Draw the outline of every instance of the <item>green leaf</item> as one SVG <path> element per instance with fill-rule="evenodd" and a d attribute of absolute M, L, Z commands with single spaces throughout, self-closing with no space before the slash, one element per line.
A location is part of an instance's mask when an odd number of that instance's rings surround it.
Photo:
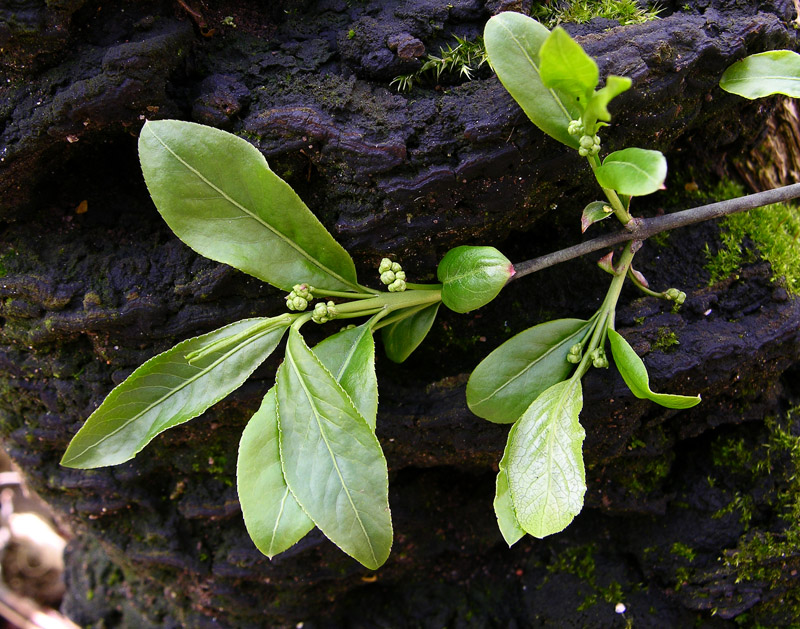
<path fill-rule="evenodd" d="M 61 461 L 62 465 L 75 468 L 90 468 L 119 464 L 132 458 L 159 433 L 196 417 L 241 385 L 249 376 L 274 350 L 291 321 L 287 316 L 273 319 L 246 319 L 211 332 L 185 341 L 145 362 L 111 392 L 89 418 L 72 440 Z"/>
<path fill-rule="evenodd" d="M 221 130 L 175 119 L 146 122 L 139 139 L 139 156 L 145 180 L 155 205 L 173 232 L 190 247 L 207 258 L 228 264 L 286 291 L 299 281 L 330 290 L 359 290 L 353 261 L 289 186 L 270 170 L 264 158 L 257 149 L 244 140 Z"/>
<path fill-rule="evenodd" d="M 382 339 L 386 356 L 394 362 L 399 363 L 404 362 L 422 342 L 430 330 L 437 314 L 441 303 L 437 302 L 414 313 L 408 317 L 393 323 L 381 329 Z"/>
<path fill-rule="evenodd" d="M 720 87 L 724 90 L 751 100 L 775 94 L 781 94 L 795 98 L 800 97 L 800 55 L 793 51 L 787 50 L 777 50 L 751 55 L 735 63 L 725 70 L 720 81 Z"/>
<path fill-rule="evenodd" d="M 542 82 L 546 87 L 558 90 L 575 98 L 577 102 L 577 107 L 585 108 L 599 81 L 599 71 L 596 63 L 583 49 L 561 26 L 555 28 L 545 40 L 539 49 L 540 65 L 540 73 Z"/>
<path fill-rule="evenodd" d="M 437 276 L 442 285 L 441 294 L 442 302 L 450 309 L 459 313 L 464 313 L 481 307 L 495 298 L 515 272 L 512 263 L 495 248 L 486 246 L 460 246 L 448 251 L 438 265 Z"/>
<path fill-rule="evenodd" d="M 485 26 L 484 41 L 489 60 L 500 81 L 534 124 L 545 133 L 570 147 L 579 148 L 578 138 L 570 135 L 567 130 L 570 121 L 580 118 L 582 110 L 569 95 L 546 87 L 541 80 L 539 50 L 549 34 L 549 30 L 531 18 L 515 12 L 503 12 L 491 18 Z"/>
<path fill-rule="evenodd" d="M 596 201 L 588 204 L 583 210 L 581 220 L 581 231 L 583 233 L 593 224 L 613 215 L 613 210 L 608 202 Z"/>
<path fill-rule="evenodd" d="M 513 508 L 520 526 L 524 531 L 538 538 L 559 532 L 565 528 L 581 510 L 586 488 L 582 449 L 585 432 L 579 422 L 578 416 L 582 407 L 582 393 L 580 379 L 575 377 L 551 386 L 533 402 L 520 419 L 511 435 L 507 448 L 507 472 Z"/>
<path fill-rule="evenodd" d="M 510 548 L 525 535 L 525 531 L 521 528 L 516 516 L 509 489 L 507 471 L 508 445 L 516 428 L 516 423 L 510 430 L 506 448 L 499 464 L 499 469 L 496 481 L 496 493 L 493 505 L 501 534 Z"/>
<path fill-rule="evenodd" d="M 667 163 L 662 152 L 637 148 L 628 148 L 610 154 L 605 159 L 602 165 L 595 170 L 595 176 L 602 187 L 614 190 L 622 194 L 634 196 L 643 196 L 662 189 L 667 172 Z"/>
<path fill-rule="evenodd" d="M 611 119 L 611 115 L 607 108 L 609 103 L 616 97 L 630 88 L 633 82 L 627 77 L 621 77 L 613 75 L 609 75 L 606 80 L 606 85 L 592 95 L 583 115 L 584 124 L 591 126 L 595 126 L 597 119 L 609 123 Z"/>
<path fill-rule="evenodd" d="M 288 337 L 285 360 L 278 372 L 277 383 L 279 438 L 285 480 L 298 503 L 325 535 L 345 552 L 370 569 L 377 569 L 388 557 L 392 542 L 392 530 L 388 499 L 388 474 L 386 461 L 377 438 L 366 420 L 362 417 L 345 391 L 305 343 L 296 329 L 291 329 Z"/>
<path fill-rule="evenodd" d="M 267 394 L 261 406 L 248 423 L 241 437 L 237 470 L 238 493 L 246 527 L 257 548 L 270 558 L 294 545 L 313 528 L 314 524 L 301 508 L 290 491 L 284 478 L 279 448 L 278 423 L 275 386 Z M 364 324 L 355 328 L 344 330 L 324 340 L 313 349 L 314 353 L 343 387 L 374 431 L 378 400 L 377 381 L 374 366 L 374 346 L 370 324 Z"/>
<path fill-rule="evenodd" d="M 687 409 L 699 404 L 701 400 L 700 396 L 690 396 L 663 394 L 658 394 L 651 391 L 649 385 L 649 376 L 642 360 L 624 338 L 616 330 L 608 329 L 608 337 L 615 363 L 627 386 L 637 398 L 650 400 L 665 407 L 675 409 Z"/>
<path fill-rule="evenodd" d="M 534 400 L 545 390 L 568 377 L 575 366 L 567 361 L 568 350 L 575 344 L 581 342 L 590 329 L 591 321 L 572 319 L 560 319 L 537 325 L 516 335 L 491 352 L 476 368 L 470 376 L 466 389 L 467 403 L 471 411 L 480 417 L 496 423 L 510 423 L 516 421 Z"/>
<path fill-rule="evenodd" d="M 378 387 L 375 369 L 375 345 L 370 324 L 366 323 L 357 327 L 341 331 L 325 339 L 313 348 L 314 353 L 351 398 L 356 408 L 373 430 L 375 430 L 378 405 Z"/>
<path fill-rule="evenodd" d="M 258 549 L 270 558 L 290 548 L 314 528 L 314 524 L 298 504 L 285 482 L 280 459 L 276 397 L 276 391 L 274 386 L 268 392 L 258 410 L 249 421 L 241 437 L 237 465 L 237 490 L 245 524 L 249 535 Z"/>

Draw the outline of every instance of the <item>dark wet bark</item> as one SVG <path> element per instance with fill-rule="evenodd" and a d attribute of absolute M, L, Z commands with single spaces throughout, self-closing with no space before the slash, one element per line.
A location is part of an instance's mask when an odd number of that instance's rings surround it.
<path fill-rule="evenodd" d="M 706 478 L 719 474 L 707 453 L 717 438 L 742 431 L 753 444 L 761 438 L 763 419 L 796 398 L 800 310 L 763 262 L 710 289 L 703 248 L 717 239 L 715 226 L 682 229 L 666 246 L 647 245 L 636 261 L 653 285 L 681 287 L 690 296 L 680 312 L 626 290 L 618 325 L 648 364 L 656 390 L 703 394 L 703 404 L 688 412 L 667 411 L 630 397 L 614 370 L 588 375 L 584 415 L 589 488 L 585 513 L 563 535 L 504 549 L 491 509 L 495 468 L 507 429 L 476 419 L 464 406 L 464 386 L 469 369 L 506 337 L 548 317 L 590 315 L 606 285 L 593 260 L 574 261 L 512 284 L 501 301 L 468 316 L 442 315 L 424 346 L 403 366 L 378 359 L 381 400 L 378 434 L 389 458 L 396 547 L 376 580 L 316 533 L 270 563 L 246 538 L 233 486 L 238 435 L 274 376 L 273 359 L 241 390 L 197 420 L 161 436 L 131 464 L 88 472 L 62 469 L 57 463 L 69 439 L 104 395 L 144 359 L 182 339 L 246 316 L 279 312 L 278 292 L 226 267 L 199 258 L 172 236 L 149 201 L 136 161 L 136 136 L 144 118 L 176 117 L 220 126 L 253 142 L 353 255 L 363 276 L 389 251 L 401 258 L 413 282 L 431 278 L 440 255 L 457 244 L 493 244 L 518 261 L 576 242 L 579 210 L 597 194 L 581 160 L 533 128 L 487 69 L 469 83 L 450 78 L 405 95 L 388 88 L 392 77 L 419 67 L 421 51 L 435 52 L 455 34 L 473 38 L 500 3 L 477 0 L 381 2 L 311 1 L 187 3 L 193 14 L 176 2 L 16 2 L 0 10 L 0 67 L 8 78 L 0 87 L 0 424 L 6 446 L 37 488 L 76 532 L 69 559 L 67 611 L 84 625 L 102 621 L 109 626 L 327 626 L 408 626 L 532 626 L 544 623 L 618 627 L 613 598 L 625 599 L 638 626 L 680 626 L 771 609 L 768 604 L 792 586 L 763 581 L 743 587 L 714 562 L 745 533 L 735 514 L 711 518 L 738 491 L 748 495 L 757 481 L 711 488 Z M 724 67 L 747 53 L 796 45 L 788 3 L 694 2 L 654 23 L 606 30 L 603 23 L 572 30 L 606 73 L 631 76 L 635 88 L 619 98 L 606 145 L 660 148 L 671 160 L 670 192 L 639 208 L 648 212 L 686 208 L 680 188 L 693 177 L 707 183 L 764 130 L 774 102 L 748 103 L 715 87 Z M 671 551 L 676 541 L 701 550 L 690 585 L 676 589 L 684 559 Z M 780 527 L 761 491 L 758 530 Z M 568 569 L 590 554 L 597 568 L 594 577 Z M 659 349 L 659 338 L 673 331 L 681 345 Z M 624 594 L 608 593 L 611 581 L 619 583 Z"/>

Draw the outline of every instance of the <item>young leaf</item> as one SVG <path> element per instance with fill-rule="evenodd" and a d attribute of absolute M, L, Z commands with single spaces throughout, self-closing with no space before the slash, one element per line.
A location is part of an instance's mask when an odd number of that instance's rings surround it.
<path fill-rule="evenodd" d="M 245 524 L 249 535 L 258 549 L 270 558 L 290 548 L 314 528 L 314 524 L 298 504 L 285 482 L 282 469 L 279 448 L 276 391 L 274 386 L 267 393 L 260 407 L 248 422 L 241 437 L 237 465 L 237 490 Z"/>
<path fill-rule="evenodd" d="M 514 268 L 510 261 L 495 248 L 486 246 L 460 246 L 448 251 L 442 259 L 437 268 L 437 276 L 442 285 L 441 293 L 442 301 L 448 308 L 459 313 L 464 313 L 481 307 L 494 299 L 514 274 Z"/>
<path fill-rule="evenodd" d="M 568 126 L 571 120 L 579 119 L 582 110 L 568 95 L 546 87 L 541 80 L 539 51 L 549 32 L 547 28 L 531 18 L 515 12 L 503 12 L 491 18 L 485 26 L 484 41 L 489 60 L 500 81 L 534 124 L 545 133 L 570 147 L 579 148 L 579 140 L 568 133 Z"/>
<path fill-rule="evenodd" d="M 288 337 L 285 360 L 277 375 L 279 438 L 285 479 L 298 503 L 325 535 L 345 552 L 370 569 L 377 569 L 388 557 L 392 542 L 392 530 L 388 499 L 388 474 L 386 461 L 374 432 L 354 406 L 349 396 L 308 347 L 296 329 L 291 329 Z"/>
<path fill-rule="evenodd" d="M 357 327 L 341 331 L 325 339 L 313 348 L 314 353 L 351 398 L 356 408 L 373 430 L 375 430 L 378 405 L 378 387 L 375 369 L 375 349 L 373 335 L 369 324 L 365 323 Z"/>
<path fill-rule="evenodd" d="M 583 49 L 562 27 L 558 26 L 550 33 L 541 46 L 539 51 L 540 63 L 540 73 L 542 82 L 546 87 L 558 90 L 575 98 L 577 107 L 585 108 L 599 81 L 599 71 L 596 63 Z"/>
<path fill-rule="evenodd" d="M 509 491 L 507 469 L 508 445 L 499 464 L 499 469 L 496 481 L 496 493 L 493 505 L 501 534 L 510 547 L 525 535 L 525 531 L 520 526 L 516 516 Z M 509 433 L 507 444 L 510 442 L 517 425 L 514 424 Z"/>
<path fill-rule="evenodd" d="M 237 489 L 246 527 L 250 536 L 259 550 L 270 558 L 294 545 L 313 528 L 314 524 L 298 504 L 285 482 L 280 456 L 278 436 L 278 425 L 275 386 L 267 394 L 261 406 L 248 423 L 241 437 L 237 467 Z M 340 383 L 374 431 L 377 411 L 377 383 L 374 367 L 374 346 L 370 326 L 365 325 L 342 331 L 324 340 L 314 348 L 314 352 Z"/>
<path fill-rule="evenodd" d="M 388 358 L 394 362 L 401 363 L 405 361 L 424 339 L 430 330 L 437 314 L 440 304 L 437 302 L 418 311 L 408 317 L 382 328 L 381 333 L 385 352 Z"/>
<path fill-rule="evenodd" d="M 651 391 L 649 385 L 649 377 L 643 362 L 624 338 L 614 330 L 608 329 L 608 337 L 615 363 L 627 386 L 637 398 L 650 400 L 665 407 L 675 409 L 686 409 L 697 405 L 701 400 L 700 396 L 689 396 L 665 394 L 658 394 Z"/>
<path fill-rule="evenodd" d="M 775 50 L 749 56 L 735 63 L 726 69 L 720 81 L 720 87 L 724 90 L 751 100 L 775 94 L 781 94 L 795 98 L 800 97 L 800 55 L 793 51 L 787 50 Z"/>
<path fill-rule="evenodd" d="M 634 196 L 643 196 L 664 188 L 663 184 L 667 173 L 667 163 L 662 152 L 637 148 L 629 148 L 612 153 L 606 157 L 601 166 L 595 170 L 595 176 L 602 187 L 611 189 L 623 194 Z"/>
<path fill-rule="evenodd" d="M 226 132 L 194 123 L 173 120 L 147 121 L 141 132 L 139 140 L 139 156 L 145 180 L 155 205 L 173 232 L 190 247 L 207 258 L 228 264 L 286 291 L 299 281 L 330 290 L 359 290 L 353 261 L 311 212 L 290 186 L 271 171 L 261 153 L 246 141 Z"/>
<path fill-rule="evenodd" d="M 592 126 L 599 120 L 610 123 L 611 115 L 607 108 L 609 103 L 616 97 L 630 88 L 632 84 L 631 78 L 612 75 L 609 75 L 606 80 L 606 85 L 592 95 L 584 113 L 583 118 L 585 123 Z"/>
<path fill-rule="evenodd" d="M 580 378 L 572 378 L 554 385 L 541 394 L 528 408 L 515 426 L 507 446 L 507 471 L 512 504 L 520 527 L 526 532 L 538 538 L 559 532 L 565 528 L 581 510 L 586 488 L 582 449 L 585 432 L 577 419 L 583 404 Z"/>
<path fill-rule="evenodd" d="M 91 468 L 119 464 L 132 458 L 159 433 L 196 417 L 241 385 L 249 376 L 275 349 L 291 320 L 282 316 L 276 319 L 246 319 L 211 332 L 185 341 L 145 362 L 111 392 L 89 418 L 72 440 L 61 461 L 62 465 L 75 468 Z"/>
<path fill-rule="evenodd" d="M 537 325 L 516 335 L 491 352 L 475 369 L 469 379 L 466 389 L 467 403 L 471 411 L 480 417 L 496 423 L 514 423 L 535 399 L 545 390 L 568 377 L 575 366 L 566 360 L 571 347 L 583 340 L 590 328 L 592 322 L 575 319 L 560 319 Z"/>
<path fill-rule="evenodd" d="M 607 202 L 597 201 L 590 203 L 584 208 L 581 219 L 581 230 L 583 234 L 591 225 L 604 219 L 613 214 L 613 210 Z"/>

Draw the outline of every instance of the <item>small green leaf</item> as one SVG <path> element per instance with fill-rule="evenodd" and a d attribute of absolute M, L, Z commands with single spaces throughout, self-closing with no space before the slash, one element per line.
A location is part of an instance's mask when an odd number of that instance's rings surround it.
<path fill-rule="evenodd" d="M 401 363 L 405 361 L 424 339 L 430 330 L 437 314 L 441 303 L 437 302 L 414 313 L 408 317 L 396 322 L 392 323 L 381 329 L 382 339 L 385 352 L 388 358 L 394 362 Z"/>
<path fill-rule="evenodd" d="M 441 293 L 442 301 L 449 309 L 459 313 L 464 313 L 481 307 L 495 298 L 515 272 L 512 263 L 495 248 L 486 246 L 460 246 L 448 251 L 438 265 L 437 276 L 442 285 Z"/>
<path fill-rule="evenodd" d="M 267 394 L 261 406 L 248 423 L 241 437 L 237 467 L 237 483 L 239 499 L 246 527 L 257 548 L 270 558 L 294 545 L 315 526 L 296 501 L 285 481 L 280 457 L 275 386 Z M 374 347 L 370 325 L 364 324 L 358 327 L 342 331 L 326 339 L 312 350 L 340 383 L 374 431 L 377 411 L 378 393 L 374 365 Z"/>
<path fill-rule="evenodd" d="M 503 12 L 491 18 L 485 26 L 484 41 L 490 63 L 503 85 L 535 125 L 545 133 L 570 147 L 579 148 L 579 140 L 567 132 L 569 121 L 579 119 L 582 110 L 569 95 L 546 87 L 541 80 L 539 50 L 549 34 L 548 29 L 531 18 L 516 12 Z"/>
<path fill-rule="evenodd" d="M 622 194 L 634 196 L 643 196 L 662 189 L 667 172 L 667 163 L 662 152 L 637 148 L 629 148 L 612 153 L 605 158 L 602 165 L 595 170 L 595 175 L 601 186 L 614 190 Z"/>
<path fill-rule="evenodd" d="M 356 408 L 373 430 L 375 430 L 378 405 L 378 387 L 375 369 L 375 349 L 372 330 L 368 322 L 354 328 L 343 330 L 325 339 L 313 348 L 314 353 L 351 398 Z"/>
<path fill-rule="evenodd" d="M 388 471 L 381 447 L 372 429 L 353 404 L 350 397 L 304 342 L 298 331 L 292 328 L 287 341 L 286 357 L 278 372 L 277 389 L 280 451 L 285 480 L 298 503 L 325 535 L 345 552 L 370 569 L 377 569 L 388 557 L 392 542 L 392 528 L 388 500 Z"/>
<path fill-rule="evenodd" d="M 508 445 L 518 424 L 514 424 L 510 430 L 506 448 L 499 464 L 499 469 L 496 481 L 496 495 L 493 503 L 499 529 L 510 548 L 526 534 L 520 526 L 516 516 L 509 491 L 507 469 Z"/>
<path fill-rule="evenodd" d="M 597 201 L 589 203 L 584 209 L 581 218 L 581 230 L 583 234 L 591 225 L 604 219 L 613 214 L 613 210 L 608 202 Z"/>
<path fill-rule="evenodd" d="M 700 396 L 689 396 L 665 394 L 658 394 L 651 391 L 649 385 L 649 376 L 642 360 L 624 338 L 614 330 L 608 329 L 608 337 L 615 363 L 627 386 L 637 398 L 650 400 L 665 407 L 675 409 L 687 409 L 699 404 L 701 400 Z"/>
<path fill-rule="evenodd" d="M 274 319 L 246 319 L 211 332 L 185 341 L 145 362 L 111 392 L 89 418 L 72 440 L 61 461 L 62 465 L 75 468 L 91 468 L 119 464 L 132 458 L 156 436 L 162 432 L 196 417 L 241 385 L 249 376 L 274 350 L 291 321 L 287 316 Z"/>
<path fill-rule="evenodd" d="M 565 528 L 581 510 L 586 488 L 582 449 L 585 432 L 578 419 L 582 404 L 582 393 L 580 379 L 575 377 L 551 386 L 533 402 L 520 419 L 510 437 L 507 447 L 507 472 L 513 508 L 520 526 L 524 531 L 538 538 L 559 532 Z"/>
<path fill-rule="evenodd" d="M 259 409 L 250 419 L 241 436 L 237 465 L 237 490 L 245 524 L 249 535 L 258 549 L 270 559 L 300 541 L 315 525 L 298 504 L 285 482 L 280 459 L 276 397 L 276 390 L 274 386 L 267 393 Z"/>
<path fill-rule="evenodd" d="M 567 361 L 568 350 L 574 345 L 581 342 L 590 329 L 591 321 L 572 319 L 563 319 L 546 322 L 528 329 L 511 338 L 493 351 L 478 365 L 469 378 L 466 389 L 467 403 L 471 411 L 480 417 L 496 423 L 514 423 L 535 399 L 545 390 L 568 377 L 575 366 Z"/>
<path fill-rule="evenodd" d="M 633 82 L 627 77 L 621 77 L 613 75 L 609 75 L 606 80 L 606 85 L 592 95 L 587 106 L 583 116 L 584 123 L 590 127 L 594 126 L 597 120 L 610 123 L 611 115 L 607 108 L 610 102 L 619 95 L 629 89 Z"/>
<path fill-rule="evenodd" d="M 246 141 L 226 132 L 194 123 L 172 120 L 146 122 L 139 137 L 139 156 L 145 180 L 155 205 L 173 232 L 186 244 L 205 257 L 228 264 L 286 291 L 300 280 L 319 288 L 359 291 L 354 264 L 351 258 L 310 211 L 291 187 L 271 171 L 261 153 Z"/>
<path fill-rule="evenodd" d="M 544 41 L 539 51 L 541 80 L 546 87 L 558 90 L 575 98 L 576 106 L 581 109 L 585 108 L 599 81 L 599 71 L 596 63 L 583 49 L 560 25 L 554 29 Z"/>
<path fill-rule="evenodd" d="M 793 51 L 787 50 L 777 50 L 751 55 L 733 64 L 724 72 L 720 82 L 720 87 L 724 90 L 751 100 L 775 94 L 781 94 L 795 98 L 800 97 L 800 55 Z"/>

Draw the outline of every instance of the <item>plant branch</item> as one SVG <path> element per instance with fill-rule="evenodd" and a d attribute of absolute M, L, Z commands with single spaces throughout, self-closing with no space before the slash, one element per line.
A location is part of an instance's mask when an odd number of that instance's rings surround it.
<path fill-rule="evenodd" d="M 513 280 L 563 262 L 628 241 L 646 239 L 662 232 L 718 218 L 739 212 L 793 199 L 800 197 L 800 183 L 710 204 L 665 215 L 646 219 L 636 219 L 624 230 L 596 238 L 568 248 L 514 265 L 516 271 Z"/>

